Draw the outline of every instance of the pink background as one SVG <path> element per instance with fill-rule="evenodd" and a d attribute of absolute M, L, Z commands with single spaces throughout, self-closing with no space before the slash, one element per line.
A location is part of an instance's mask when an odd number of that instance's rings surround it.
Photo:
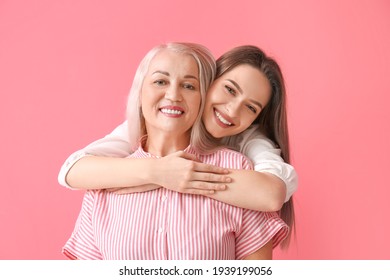
<path fill-rule="evenodd" d="M 0 5 L 0 118 L 1 126 L 0 259 L 65 259 L 59 251 L 71 232 L 81 204 L 82 192 L 71 191 L 59 186 L 57 176 L 60 166 L 70 153 L 107 133 L 124 120 L 126 98 L 135 69 L 143 55 L 155 44 L 170 41 L 190 41 L 206 44 L 217 57 L 231 47 L 243 44 L 256 44 L 278 59 L 285 75 L 289 100 L 288 110 L 293 161 L 301 180 L 295 197 L 297 221 L 297 236 L 288 252 L 276 251 L 275 257 L 279 259 L 390 259 L 390 207 L 389 198 L 390 114 L 388 108 L 390 100 L 390 5 L 388 0 L 334 1 L 221 1 L 199 0 L 190 2 L 178 0 L 152 1 L 107 1 L 78 0 L 58 1 L 21 1 L 1 0 Z"/>

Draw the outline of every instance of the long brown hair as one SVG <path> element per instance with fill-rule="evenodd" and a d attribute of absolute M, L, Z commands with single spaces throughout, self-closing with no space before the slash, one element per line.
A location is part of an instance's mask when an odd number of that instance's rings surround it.
<path fill-rule="evenodd" d="M 277 147 L 281 150 L 281 156 L 286 163 L 290 163 L 289 136 L 288 131 L 286 107 L 286 93 L 285 84 L 281 69 L 276 61 L 272 58 L 266 55 L 262 50 L 255 46 L 249 45 L 245 45 L 234 48 L 227 52 L 217 59 L 217 79 L 225 73 L 240 65 L 245 64 L 252 66 L 262 72 L 267 78 L 270 83 L 272 92 L 270 101 L 264 108 L 254 122 L 254 124 L 258 124 L 262 133 L 275 143 Z M 295 219 L 293 201 L 293 196 L 290 200 L 283 205 L 280 211 L 280 216 L 290 228 L 288 236 L 282 243 L 282 247 L 285 248 L 289 246 L 292 232 L 295 231 Z"/>

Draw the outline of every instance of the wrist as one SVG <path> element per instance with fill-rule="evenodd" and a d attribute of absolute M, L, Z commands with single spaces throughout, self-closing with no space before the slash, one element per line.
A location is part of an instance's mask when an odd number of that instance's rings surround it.
<path fill-rule="evenodd" d="M 161 180 L 159 172 L 161 165 L 162 164 L 160 160 L 155 158 L 144 159 L 140 172 L 143 174 L 143 179 L 146 185 L 147 184 L 153 184 L 160 185 Z"/>

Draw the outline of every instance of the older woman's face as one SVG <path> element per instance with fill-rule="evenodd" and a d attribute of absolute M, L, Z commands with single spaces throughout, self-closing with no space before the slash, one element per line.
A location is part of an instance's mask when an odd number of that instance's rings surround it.
<path fill-rule="evenodd" d="M 141 96 L 142 112 L 144 116 L 147 130 L 149 135 L 152 131 L 163 132 L 167 132 L 171 135 L 189 137 L 191 129 L 199 113 L 201 101 L 198 66 L 193 57 L 167 50 L 163 50 L 154 57 L 151 62 L 143 83 Z"/>
<path fill-rule="evenodd" d="M 208 132 L 216 138 L 235 135 L 247 129 L 259 115 L 261 111 L 269 101 L 271 96 L 271 87 L 269 82 L 265 75 L 257 69 L 249 65 L 244 64 L 236 67 L 215 80 L 208 92 L 202 119 Z"/>

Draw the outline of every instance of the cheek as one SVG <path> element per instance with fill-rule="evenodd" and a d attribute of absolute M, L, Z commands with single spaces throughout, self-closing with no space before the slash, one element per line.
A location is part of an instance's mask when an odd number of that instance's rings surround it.
<path fill-rule="evenodd" d="M 194 105 L 195 103 L 199 111 L 202 101 L 202 99 L 200 94 L 199 94 L 195 96 L 194 96 L 192 101 Z"/>
<path fill-rule="evenodd" d="M 141 107 L 142 111 L 146 111 L 150 109 L 147 109 L 152 105 L 150 104 L 154 101 L 150 98 L 147 98 L 149 97 L 143 95 L 140 99 L 141 103 Z"/>
<path fill-rule="evenodd" d="M 209 90 L 207 95 L 207 99 L 209 103 L 220 103 L 226 101 L 226 95 L 224 91 L 222 90 L 220 86 L 215 86 Z"/>
<path fill-rule="evenodd" d="M 198 114 L 201 106 L 201 97 L 200 95 L 198 96 L 194 96 L 188 100 L 188 104 L 192 107 L 191 108 L 195 115 L 196 112 L 196 116 Z"/>
<path fill-rule="evenodd" d="M 215 94 L 214 99 L 216 103 L 223 104 L 229 102 L 228 96 L 224 91 L 220 90 L 217 90 Z"/>
<path fill-rule="evenodd" d="M 257 117 L 252 114 L 248 113 L 243 113 L 240 117 L 240 130 L 244 131 L 245 130 L 254 122 Z"/>

